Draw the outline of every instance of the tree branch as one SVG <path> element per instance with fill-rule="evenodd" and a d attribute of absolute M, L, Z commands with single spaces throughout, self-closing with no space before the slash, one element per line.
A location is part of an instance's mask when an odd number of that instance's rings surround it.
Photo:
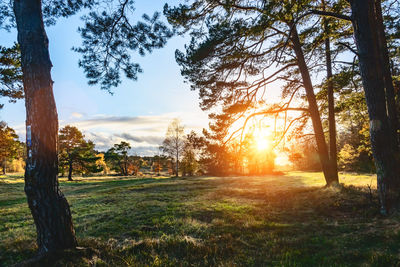
<path fill-rule="evenodd" d="M 352 21 L 352 17 L 350 16 L 345 15 L 337 13 L 326 11 L 316 10 L 314 9 L 309 11 L 311 12 L 309 13 L 313 14 L 325 16 L 332 17 L 344 20 L 351 21 Z"/>
<path fill-rule="evenodd" d="M 336 43 L 339 45 L 341 45 L 347 48 L 352 52 L 358 56 L 359 56 L 359 53 L 353 48 L 349 45 L 345 43 L 341 42 Z"/>
<path fill-rule="evenodd" d="M 261 115 L 274 114 L 287 111 L 296 111 L 309 112 L 309 109 L 305 108 L 292 108 L 286 107 L 288 108 L 283 108 L 275 110 L 268 110 L 254 113 L 248 116 L 245 121 L 243 125 L 240 140 L 241 143 L 243 138 L 243 133 L 246 126 L 249 120 L 253 117 Z"/>

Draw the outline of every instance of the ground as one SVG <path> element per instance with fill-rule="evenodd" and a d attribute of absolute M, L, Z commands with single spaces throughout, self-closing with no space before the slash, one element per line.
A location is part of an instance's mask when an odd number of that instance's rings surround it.
<path fill-rule="evenodd" d="M 61 179 L 61 187 L 71 205 L 79 246 L 96 248 L 98 257 L 92 258 L 66 256 L 57 264 L 87 266 L 94 263 L 98 266 L 204 266 L 210 265 L 225 266 L 333 266 L 394 266 L 400 264 L 400 215 L 394 214 L 385 218 L 379 215 L 375 188 L 376 178 L 370 175 L 340 174 L 342 185 L 325 189 L 322 173 L 310 173 L 296 172 L 278 176 L 250 177 L 141 178 L 123 177 L 85 177 L 71 183 Z M 31 258 L 35 252 L 35 230 L 23 190 L 23 179 L 18 175 L 0 176 L 0 266 L 7 266 Z"/>

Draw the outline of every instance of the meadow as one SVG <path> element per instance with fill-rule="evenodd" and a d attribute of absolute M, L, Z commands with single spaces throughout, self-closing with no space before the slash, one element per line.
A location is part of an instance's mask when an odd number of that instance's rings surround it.
<path fill-rule="evenodd" d="M 330 188 L 325 188 L 322 173 L 291 172 L 286 174 L 257 177 L 183 177 L 175 178 L 92 177 L 76 178 L 72 183 L 60 178 L 61 188 L 70 203 L 79 246 L 95 249 L 88 253 L 65 252 L 52 262 L 41 262 L 40 265 L 69 266 L 264 266 L 395 266 L 400 264 L 400 215 L 393 214 L 385 218 L 380 216 L 375 188 L 376 176 L 340 173 L 341 184 Z M 28 259 L 35 255 L 35 230 L 23 189 L 23 178 L 19 175 L 0 176 L 0 266 L 9 266 Z"/>

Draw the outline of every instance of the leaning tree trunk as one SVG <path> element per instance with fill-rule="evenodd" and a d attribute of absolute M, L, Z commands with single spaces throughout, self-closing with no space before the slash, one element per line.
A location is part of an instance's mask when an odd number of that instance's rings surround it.
<path fill-rule="evenodd" d="M 295 53 L 297 58 L 297 62 L 302 78 L 309 106 L 309 111 L 311 118 L 315 135 L 317 147 L 318 152 L 322 168 L 327 185 L 338 182 L 338 175 L 337 170 L 334 169 L 330 160 L 324 134 L 320 116 L 319 111 L 310 76 L 305 60 L 301 45 L 295 25 L 291 24 L 290 26 L 292 30 L 291 39 Z"/>
<path fill-rule="evenodd" d="M 352 20 L 354 30 L 354 34 L 358 50 L 359 64 L 368 110 L 370 122 L 370 131 L 371 145 L 377 171 L 377 181 L 378 193 L 381 205 L 381 213 L 386 214 L 388 210 L 388 202 L 391 198 L 391 185 L 399 178 L 396 172 L 394 146 L 390 128 L 389 120 L 387 114 L 383 73 L 380 63 L 380 57 L 376 26 L 377 22 L 374 12 L 374 0 L 351 0 Z"/>
<path fill-rule="evenodd" d="M 70 209 L 67 201 L 60 190 L 57 175 L 58 170 L 57 147 L 58 121 L 56 107 L 53 94 L 53 83 L 50 72 L 52 66 L 49 55 L 47 38 L 44 27 L 40 0 L 14 0 L 14 11 L 18 33 L 18 40 L 21 50 L 23 78 L 25 96 L 27 135 L 27 155 L 25 177 L 25 190 L 28 202 L 36 227 L 39 253 L 44 253 L 55 250 L 75 247 L 77 243 L 73 226 Z"/>

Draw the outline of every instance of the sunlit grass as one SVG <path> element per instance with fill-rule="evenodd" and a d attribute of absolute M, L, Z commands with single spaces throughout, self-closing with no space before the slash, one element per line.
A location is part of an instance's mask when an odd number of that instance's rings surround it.
<path fill-rule="evenodd" d="M 385 219 L 379 218 L 377 198 L 373 189 L 371 195 L 367 185 L 376 182 L 374 176 L 364 175 L 341 174 L 341 180 L 345 185 L 325 189 L 322 173 L 291 172 L 281 176 L 247 177 L 143 178 L 121 177 L 81 177 L 70 183 L 61 178 L 61 186 L 70 203 L 78 239 L 81 246 L 98 248 L 100 256 L 96 261 L 98 265 L 125 266 L 203 266 L 207 265 L 230 266 L 316 266 L 320 265 L 351 266 L 367 265 L 388 266 L 399 264 L 400 234 L 400 224 L 397 214 Z M 8 176 L 0 178 L 0 265 L 6 266 L 31 257 L 35 251 L 35 231 L 23 190 L 23 180 L 21 176 Z M 72 259 L 66 255 L 59 265 L 64 265 Z M 89 265 L 88 260 L 83 258 L 76 265 Z"/>
<path fill-rule="evenodd" d="M 339 177 L 340 183 L 345 185 L 349 185 L 365 187 L 371 186 L 371 188 L 376 188 L 376 174 L 368 174 L 348 173 L 340 172 Z M 317 186 L 321 186 L 325 185 L 325 180 L 324 180 L 321 172 L 301 172 L 291 171 L 293 172 L 288 172 L 284 175 L 291 177 L 299 177 L 302 183 L 308 185 Z"/>

